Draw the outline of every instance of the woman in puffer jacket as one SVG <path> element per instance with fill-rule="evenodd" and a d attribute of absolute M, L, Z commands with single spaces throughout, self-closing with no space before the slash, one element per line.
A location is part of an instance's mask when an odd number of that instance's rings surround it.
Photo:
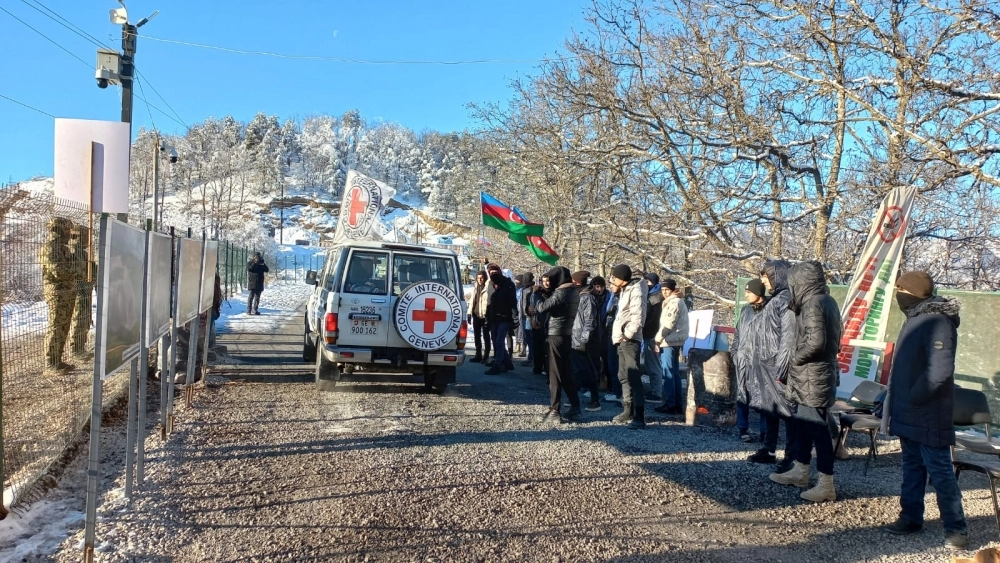
<path fill-rule="evenodd" d="M 811 451 L 814 445 L 816 450 L 818 477 L 816 486 L 801 493 L 801 498 L 815 502 L 836 500 L 833 478 L 834 452 L 828 426 L 829 408 L 834 404 L 836 391 L 839 381 L 839 369 L 837 361 L 842 333 L 842 322 L 838 306 L 829 293 L 822 266 L 816 261 L 795 264 L 789 271 L 788 281 L 791 297 L 789 308 L 795 315 L 795 335 L 791 349 L 786 392 L 786 398 L 795 405 L 792 417 L 797 438 L 796 456 L 793 468 L 784 473 L 774 473 L 769 476 L 772 481 L 804 488 L 808 486 Z"/>

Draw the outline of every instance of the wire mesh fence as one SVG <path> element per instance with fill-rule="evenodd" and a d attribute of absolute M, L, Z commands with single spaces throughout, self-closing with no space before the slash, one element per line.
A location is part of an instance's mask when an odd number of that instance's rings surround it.
<path fill-rule="evenodd" d="M 99 217 L 77 203 L 61 200 L 49 195 L 24 191 L 15 186 L 0 188 L 0 304 L 0 349 L 2 452 L 3 505 L 16 509 L 39 498 L 49 484 L 46 476 L 67 448 L 77 440 L 91 416 L 94 348 Z M 246 263 L 253 251 L 224 241 L 220 244 L 218 272 L 229 296 L 246 287 Z M 125 369 L 104 380 L 101 405 L 111 406 L 128 394 L 129 371 Z M 143 225 L 146 221 L 129 217 L 132 224 Z"/>

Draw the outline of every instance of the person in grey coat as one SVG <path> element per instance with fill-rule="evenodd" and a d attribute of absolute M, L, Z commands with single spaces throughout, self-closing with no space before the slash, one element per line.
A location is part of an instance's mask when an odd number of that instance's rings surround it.
<path fill-rule="evenodd" d="M 792 406 L 785 397 L 785 387 L 795 323 L 795 315 L 789 308 L 791 297 L 786 277 L 791 264 L 783 260 L 768 260 L 761 270 L 761 280 L 771 296 L 756 318 L 752 336 L 754 353 L 746 388 L 749 393 L 750 407 L 758 412 L 765 420 L 765 434 L 762 448 L 748 458 L 751 462 L 771 464 L 775 463 L 780 421 L 785 420 L 786 440 L 784 458 L 776 469 L 784 471 L 792 467 L 794 458 L 795 436 L 789 425 Z"/>
<path fill-rule="evenodd" d="M 596 298 L 593 292 L 593 287 L 587 283 L 590 273 L 586 271 L 579 271 L 572 274 L 573 283 L 579 288 L 579 303 L 572 333 L 572 361 L 573 371 L 580 387 L 586 387 L 590 395 L 589 401 L 585 407 L 586 411 L 599 411 L 601 407 L 599 396 L 599 382 L 598 367 L 601 361 L 600 354 L 601 346 L 598 332 L 599 318 Z"/>
<path fill-rule="evenodd" d="M 811 452 L 815 445 L 818 479 L 814 487 L 801 493 L 801 498 L 815 502 L 836 500 L 833 478 L 834 453 L 828 425 L 829 409 L 834 404 L 840 373 L 837 359 L 840 349 L 843 325 L 838 305 L 829 293 L 823 269 L 818 261 L 797 263 L 789 270 L 788 281 L 791 298 L 789 309 L 795 313 L 795 333 L 788 370 L 786 396 L 794 405 L 795 459 L 793 467 L 785 473 L 772 473 L 769 478 L 777 483 L 804 487 L 808 487 Z"/>
<path fill-rule="evenodd" d="M 961 492 L 952 468 L 950 447 L 956 443 L 953 422 L 954 408 L 954 374 L 961 303 L 954 298 L 933 296 L 934 284 L 928 273 L 916 271 L 903 274 L 896 282 L 898 305 L 907 317 L 896 341 L 896 351 L 891 370 L 884 416 L 890 434 L 899 437 L 902 451 L 902 482 L 900 498 L 901 511 L 897 521 L 886 527 L 886 531 L 899 535 L 914 533 L 922 530 L 925 492 L 928 476 L 933 484 L 946 538 L 946 546 L 955 549 L 965 548 L 968 543 L 968 528 L 963 509 Z"/>

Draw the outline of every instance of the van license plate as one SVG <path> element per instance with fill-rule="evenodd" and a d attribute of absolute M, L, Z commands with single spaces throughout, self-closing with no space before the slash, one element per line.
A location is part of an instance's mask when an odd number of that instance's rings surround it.
<path fill-rule="evenodd" d="M 352 320 L 351 331 L 352 334 L 369 335 L 377 335 L 377 321 L 373 320 L 361 320 L 356 319 Z"/>

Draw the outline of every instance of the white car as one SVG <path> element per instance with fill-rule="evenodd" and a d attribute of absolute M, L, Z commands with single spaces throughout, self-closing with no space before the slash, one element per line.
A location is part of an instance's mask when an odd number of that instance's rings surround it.
<path fill-rule="evenodd" d="M 322 272 L 307 272 L 306 283 L 316 286 L 306 306 L 303 359 L 314 363 L 317 388 L 331 391 L 343 375 L 360 372 L 421 375 L 428 390 L 443 392 L 448 384 L 455 381 L 456 367 L 464 363 L 468 328 L 457 256 L 453 251 L 405 244 L 354 241 L 330 249 Z"/>

